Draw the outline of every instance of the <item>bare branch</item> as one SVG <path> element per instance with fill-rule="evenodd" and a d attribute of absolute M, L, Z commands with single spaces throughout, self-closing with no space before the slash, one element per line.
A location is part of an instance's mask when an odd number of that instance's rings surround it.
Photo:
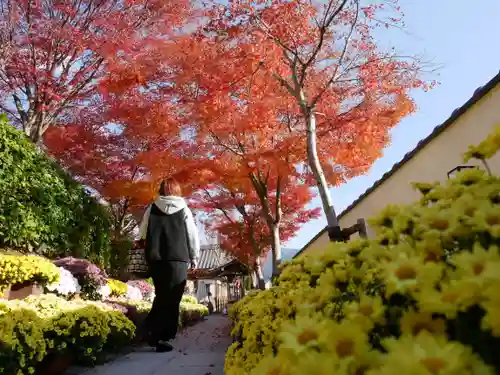
<path fill-rule="evenodd" d="M 338 70 L 341 65 L 346 55 L 350 40 L 353 34 L 357 24 L 359 16 L 359 2 L 356 2 L 356 15 L 354 20 L 351 25 L 351 27 L 345 41 L 343 49 L 341 55 L 340 55 L 338 64 L 331 77 L 323 88 L 311 101 L 311 108 L 313 108 L 320 99 L 324 93 L 329 89 L 330 85 L 334 82 L 337 77 Z M 344 6 L 347 0 L 344 0 L 343 4 Z"/>

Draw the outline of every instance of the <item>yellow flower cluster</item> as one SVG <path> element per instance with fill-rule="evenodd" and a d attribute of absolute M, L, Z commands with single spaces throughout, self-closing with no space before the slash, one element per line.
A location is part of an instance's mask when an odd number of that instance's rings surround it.
<path fill-rule="evenodd" d="M 181 300 L 180 307 L 179 325 L 180 327 L 188 325 L 201 319 L 209 314 L 208 307 L 202 304 L 198 303 L 196 297 L 189 295 L 183 295 Z"/>
<path fill-rule="evenodd" d="M 250 294 L 237 303 L 229 313 L 234 325 L 233 333 L 236 339 L 226 354 L 226 375 L 299 375 L 307 374 L 330 375 L 388 375 L 402 373 L 416 375 L 491 375 L 500 373 L 500 293 L 500 179 L 481 170 L 465 170 L 443 184 L 414 184 L 422 194 L 422 200 L 408 206 L 389 206 L 369 223 L 378 235 L 372 239 L 351 241 L 345 244 L 334 244 L 322 254 L 296 259 L 285 266 L 276 286 L 268 290 Z M 491 156 L 500 146 L 500 132 L 496 132 L 477 148 L 482 154 L 471 156 L 485 158 Z"/>
<path fill-rule="evenodd" d="M 135 327 L 123 314 L 97 302 L 77 301 L 67 301 L 54 295 L 49 294 L 36 297 L 30 296 L 24 300 L 0 301 L 0 341 L 2 345 L 2 355 L 0 355 L 0 373 L 20 375 L 34 374 L 36 365 L 48 355 L 54 353 L 60 354 L 71 353 L 79 363 L 85 364 L 94 362 L 104 353 L 117 350 L 130 342 L 134 335 Z"/>
<path fill-rule="evenodd" d="M 59 281 L 59 269 L 50 260 L 37 256 L 33 256 L 29 255 L 25 256 L 0 254 L 0 285 L 16 284 L 26 282 L 35 282 L 43 284 L 51 284 Z"/>
<path fill-rule="evenodd" d="M 493 132 L 482 142 L 476 146 L 470 146 L 468 151 L 467 151 L 464 156 L 465 163 L 471 159 L 477 159 L 482 160 L 490 158 L 497 153 L 500 148 L 500 123 Z"/>
<path fill-rule="evenodd" d="M 109 287 L 111 291 L 111 296 L 115 297 L 119 297 L 124 296 L 127 294 L 127 290 L 128 290 L 127 284 L 119 280 L 113 279 L 109 279 L 107 282 Z"/>
<path fill-rule="evenodd" d="M 47 346 L 44 337 L 44 331 L 46 322 L 30 309 L 20 309 L 10 310 L 4 305 L 0 303 L 0 342 L 2 342 L 2 354 L 0 357 L 0 374 L 12 374 L 19 375 L 34 374 L 35 370 L 35 365 L 43 359 L 47 353 Z"/>
<path fill-rule="evenodd" d="M 181 301 L 186 303 L 197 304 L 198 304 L 198 299 L 197 301 L 196 297 L 189 295 L 183 295 Z"/>
<path fill-rule="evenodd" d="M 116 303 L 123 306 L 131 306 L 136 308 L 138 312 L 143 313 L 149 312 L 150 311 L 152 307 L 152 303 L 148 301 L 138 300 L 131 300 L 121 297 L 117 298 L 109 298 L 107 301 L 111 302 Z"/>
<path fill-rule="evenodd" d="M 179 324 L 180 327 L 193 323 L 208 315 L 209 312 L 207 307 L 197 302 L 196 303 L 181 301 L 180 305 Z"/>
<path fill-rule="evenodd" d="M 182 327 L 196 322 L 209 314 L 208 308 L 204 305 L 197 302 L 196 298 L 189 296 L 183 296 L 180 304 L 179 327 Z M 133 300 L 129 300 L 125 298 L 111 298 L 107 301 L 126 307 L 134 307 L 138 313 L 148 313 L 152 307 L 152 303 L 147 301 Z"/>

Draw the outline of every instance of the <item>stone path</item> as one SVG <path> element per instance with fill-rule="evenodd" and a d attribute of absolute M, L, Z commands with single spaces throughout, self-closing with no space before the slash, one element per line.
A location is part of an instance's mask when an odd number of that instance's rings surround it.
<path fill-rule="evenodd" d="M 136 351 L 107 364 L 84 371 L 83 375 L 204 375 L 224 375 L 223 367 L 225 351 L 231 342 L 228 317 L 219 315 L 211 315 L 204 321 L 182 331 L 173 342 L 175 348 L 173 352 L 167 353 L 156 353 L 150 348 L 142 348 Z"/>

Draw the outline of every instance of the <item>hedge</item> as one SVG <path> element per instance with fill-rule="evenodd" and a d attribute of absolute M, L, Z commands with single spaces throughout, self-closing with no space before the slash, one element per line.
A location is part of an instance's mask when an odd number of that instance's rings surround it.
<path fill-rule="evenodd" d="M 51 355 L 70 355 L 77 363 L 86 365 L 95 363 L 100 360 L 108 353 L 116 352 L 130 343 L 135 331 L 135 325 L 121 313 L 103 304 L 81 301 L 67 301 L 54 295 L 43 295 L 38 297 L 30 297 L 21 301 L 0 301 L 0 348 L 0 373 L 5 374 L 26 375 L 35 373 L 35 369 L 46 358 Z"/>
<path fill-rule="evenodd" d="M 36 148 L 23 134 L 8 123 L 6 116 L 0 114 L 0 248 L 10 247 L 27 250 L 37 249 L 43 244 L 48 246 L 48 255 L 73 255 L 87 258 L 104 265 L 109 259 L 109 237 L 111 222 L 105 208 L 87 193 L 83 186 L 76 182 L 56 164 Z"/>
<path fill-rule="evenodd" d="M 249 294 L 230 309 L 235 341 L 226 353 L 225 371 L 226 375 L 263 374 L 320 374 L 324 375 L 351 374 L 377 375 L 388 374 L 476 374 L 487 375 L 500 374 L 500 246 L 500 178 L 491 174 L 486 162 L 500 147 L 500 127 L 478 146 L 471 147 L 464 160 L 475 158 L 484 163 L 485 169 L 464 170 L 445 183 L 419 183 L 414 185 L 422 194 L 422 199 L 412 205 L 387 207 L 370 222 L 377 235 L 372 239 L 357 239 L 344 244 L 333 244 L 323 253 L 293 260 L 285 266 L 276 286 L 268 290 Z"/>
<path fill-rule="evenodd" d="M 49 293 L 38 296 L 30 296 L 22 300 L 4 300 L 0 294 L 0 374 L 25 375 L 50 373 L 51 366 L 58 366 L 66 362 L 84 365 L 92 365 L 105 360 L 110 353 L 116 353 L 133 343 L 136 327 L 141 325 L 152 307 L 151 299 L 154 298 L 154 289 L 146 281 L 137 280 L 126 283 L 108 277 L 99 267 L 86 260 L 68 257 L 53 262 L 41 256 L 27 255 L 0 254 L 0 291 L 9 285 L 30 282 L 38 283 Z M 180 305 L 179 327 L 195 323 L 208 314 L 208 309 L 189 296 L 184 296 Z M 139 344 L 144 337 L 138 336 L 135 342 Z"/>

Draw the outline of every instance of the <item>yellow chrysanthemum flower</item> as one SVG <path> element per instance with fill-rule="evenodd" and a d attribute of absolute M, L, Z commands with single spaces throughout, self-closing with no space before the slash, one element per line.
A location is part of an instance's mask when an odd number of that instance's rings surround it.
<path fill-rule="evenodd" d="M 345 318 L 366 329 L 371 329 L 375 323 L 383 323 L 385 320 L 384 316 L 385 308 L 381 296 L 368 296 L 362 293 L 358 302 L 352 302 L 348 303 L 344 306 Z"/>
<path fill-rule="evenodd" d="M 416 336 L 422 332 L 422 331 L 426 331 L 430 333 L 440 335 L 445 334 L 446 326 L 446 321 L 441 318 L 433 317 L 431 313 L 427 312 L 423 313 L 412 310 L 410 310 L 405 312 L 401 318 L 400 323 L 401 331 L 403 335 L 411 335 Z"/>
<path fill-rule="evenodd" d="M 486 362 L 498 366 L 495 345 L 483 345 L 470 338 L 480 336 L 491 342 L 500 337 L 500 260 L 498 239 L 500 235 L 500 178 L 489 173 L 487 165 L 483 163 L 484 168 L 465 170 L 443 183 L 419 183 L 414 185 L 424 196 L 414 204 L 403 206 L 389 205 L 370 224 L 376 236 L 372 238 L 333 244 L 322 254 L 305 256 L 294 260 L 285 267 L 276 287 L 246 297 L 235 306 L 230 316 L 241 334 L 238 343 L 227 352 L 226 371 L 227 375 L 254 374 L 297 375 L 301 374 L 398 375 L 402 372 L 412 375 L 488 375 L 500 371 L 486 366 Z M 479 146 L 472 148 L 469 157 L 488 158 L 500 147 L 500 128 Z"/>
<path fill-rule="evenodd" d="M 390 262 L 385 262 L 381 264 L 384 274 L 384 279 L 386 287 L 386 296 L 390 296 L 395 293 L 405 294 L 415 292 L 425 286 L 431 286 L 438 282 L 442 277 L 443 269 L 443 265 L 436 263 L 425 263 L 423 258 L 418 256 L 409 256 L 404 252 L 394 254 L 394 259 Z"/>
<path fill-rule="evenodd" d="M 387 375 L 399 373 L 403 370 L 405 374 L 425 375 L 430 374 L 437 375 L 476 374 L 493 375 L 494 371 L 481 362 L 472 352 L 472 351 L 459 343 L 447 341 L 442 335 L 435 336 L 425 331 L 416 336 L 403 336 L 399 339 L 387 339 L 384 344 L 388 352 L 383 358 L 381 368 L 370 373 L 372 375 Z"/>

